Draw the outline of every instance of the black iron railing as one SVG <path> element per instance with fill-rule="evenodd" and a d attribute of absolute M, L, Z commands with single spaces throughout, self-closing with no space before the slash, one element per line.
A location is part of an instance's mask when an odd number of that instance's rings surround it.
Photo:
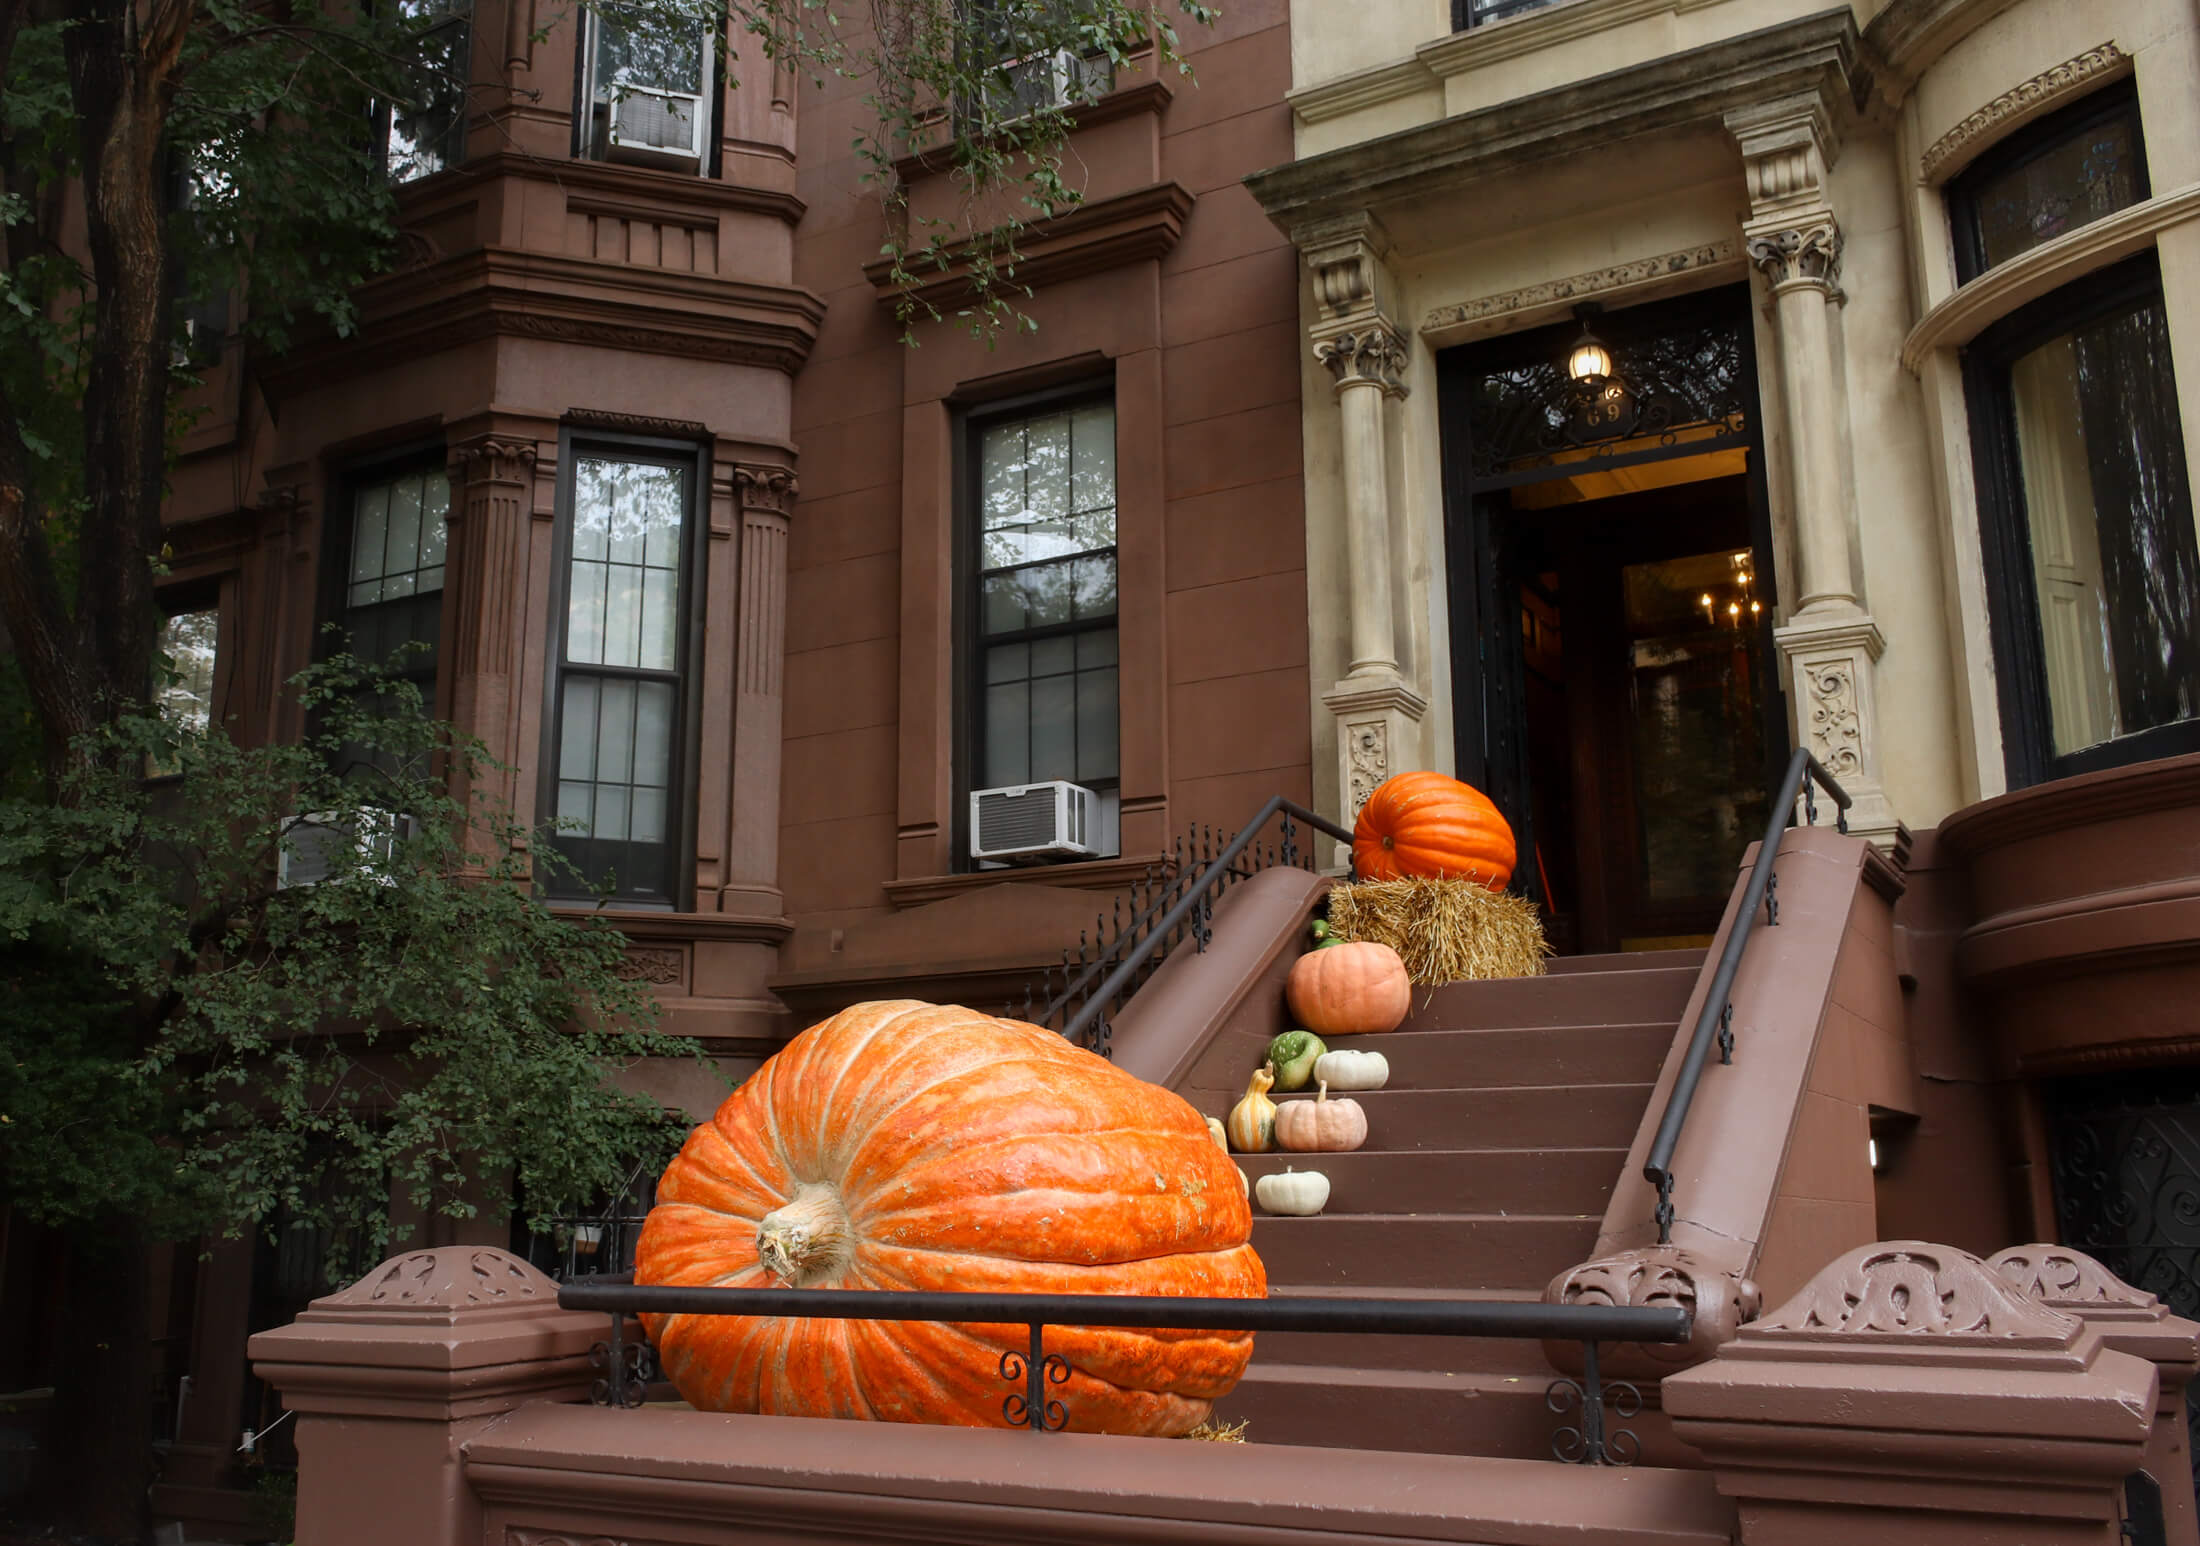
<path fill-rule="evenodd" d="M 1599 1342 L 1678 1343 L 1689 1337 L 1693 1315 L 1684 1308 L 1544 1304 L 1538 1301 L 1234 1298 L 636 1286 L 628 1280 L 601 1276 L 560 1285 L 561 1308 L 610 1312 L 610 1336 L 598 1349 L 597 1405 L 641 1406 L 649 1370 L 646 1352 L 627 1336 L 628 1314 L 732 1315 L 1026 1326 L 1027 1347 L 1001 1353 L 998 1374 L 1009 1388 L 1001 1404 L 1005 1423 L 1039 1432 L 1060 1431 L 1068 1419 L 1062 1403 L 1048 1398 L 1048 1386 L 1066 1383 L 1071 1369 L 1063 1357 L 1045 1351 L 1046 1326 L 1098 1326 L 1146 1329 L 1529 1338 L 1580 1342 L 1585 1350 L 1583 1379 L 1558 1379 L 1546 1390 L 1546 1405 L 1568 1421 L 1552 1437 L 1553 1457 L 1570 1463 L 1624 1465 L 1640 1454 L 1637 1435 L 1606 1423 L 1606 1408 L 1624 1420 L 1642 1409 L 1639 1389 L 1627 1382 L 1600 1379 Z"/>
<path fill-rule="evenodd" d="M 1092 949 L 1082 941 L 1074 963 L 1065 957 L 1064 986 L 1037 1007 L 1028 992 L 1025 1019 L 1060 1030 L 1066 1039 L 1106 1056 L 1110 1055 L 1113 1013 L 1157 969 L 1170 950 L 1188 941 L 1194 950 L 1203 952 L 1211 938 L 1215 907 L 1228 887 L 1270 867 L 1317 868 L 1317 858 L 1305 828 L 1351 843 L 1352 832 L 1281 796 L 1272 797 L 1239 833 L 1218 849 L 1214 829 L 1196 830 L 1189 853 L 1179 844 L 1177 869 L 1164 881 L 1151 885 L 1110 937 Z M 1275 842 L 1262 841 L 1263 831 L 1280 816 L 1281 821 Z"/>
<path fill-rule="evenodd" d="M 1846 833 L 1846 814 L 1852 799 L 1805 748 L 1793 753 L 1746 884 L 1742 905 L 1722 950 L 1683 1063 L 1669 1097 L 1643 1174 L 1658 1189 L 1656 1216 L 1659 1244 L 1669 1243 L 1674 1214 L 1672 1161 L 1712 1047 L 1718 1047 L 1721 1065 L 1732 1064 L 1734 1048 L 1732 986 L 1761 905 L 1767 927 L 1778 924 L 1777 878 L 1774 865 L 1785 832 L 1791 823 L 1799 796 L 1804 806 L 1804 825 L 1815 825 L 1817 811 L 1812 784 L 1823 787 L 1837 807 L 1836 828 Z"/>

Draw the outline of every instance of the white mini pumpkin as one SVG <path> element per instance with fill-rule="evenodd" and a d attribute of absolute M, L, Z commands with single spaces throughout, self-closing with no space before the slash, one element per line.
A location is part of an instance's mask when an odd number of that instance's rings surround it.
<path fill-rule="evenodd" d="M 1325 1052 L 1315 1063 L 1314 1077 L 1334 1090 L 1342 1092 L 1371 1091 L 1384 1089 L 1390 1072 L 1387 1060 L 1380 1052 L 1351 1050 Z"/>
<path fill-rule="evenodd" d="M 1287 1166 L 1283 1173 L 1262 1175 L 1255 1184 L 1255 1197 L 1266 1213 L 1290 1216 L 1312 1216 L 1320 1213 L 1328 1200 L 1331 1188 L 1328 1178 L 1320 1172 L 1296 1172 Z"/>

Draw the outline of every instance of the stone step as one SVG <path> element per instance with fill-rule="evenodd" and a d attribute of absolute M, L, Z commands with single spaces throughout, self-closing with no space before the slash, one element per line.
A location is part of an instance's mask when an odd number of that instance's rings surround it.
<path fill-rule="evenodd" d="M 1661 1022 L 1676 1025 L 1698 977 L 1699 968 L 1679 966 L 1565 972 L 1537 977 L 1506 978 L 1414 989 L 1410 1011 L 1399 1031 L 1487 1028 L 1528 1028 Z"/>
<path fill-rule="evenodd" d="M 1575 1215 L 1602 1212 L 1626 1160 L 1625 1148 L 1589 1149 L 1470 1149 L 1393 1152 L 1364 1149 L 1348 1153 L 1237 1155 L 1236 1160 L 1252 1178 L 1290 1168 L 1318 1171 L 1329 1178 L 1332 1190 L 1324 1215 L 1518 1212 Z"/>
<path fill-rule="evenodd" d="M 1565 1084 L 1503 1088 L 1393 1089 L 1353 1094 L 1368 1118 L 1369 1135 L 1364 1148 L 1374 1151 L 1455 1150 L 1471 1147 L 1504 1148 L 1624 1148 L 1631 1144 L 1652 1088 L 1649 1082 L 1602 1084 Z M 1292 1095 L 1277 1103 L 1316 1099 L 1314 1095 Z"/>
<path fill-rule="evenodd" d="M 1373 1296 L 1397 1288 L 1466 1288 L 1513 1291 L 1516 1297 L 1536 1296 L 1557 1273 L 1589 1259 L 1600 1227 L 1602 1212 L 1574 1214 L 1326 1214 L 1305 1218 L 1256 1215 L 1250 1237 L 1273 1286 L 1352 1287 Z"/>
<path fill-rule="evenodd" d="M 1574 1027 L 1421 1030 L 1327 1039 L 1330 1048 L 1381 1052 L 1390 1068 L 1389 1089 L 1458 1088 L 1654 1081 L 1676 1035 L 1673 1021 Z"/>

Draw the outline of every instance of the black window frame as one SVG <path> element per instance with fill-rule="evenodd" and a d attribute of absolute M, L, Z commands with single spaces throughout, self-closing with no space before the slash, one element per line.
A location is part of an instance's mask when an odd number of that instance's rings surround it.
<path fill-rule="evenodd" d="M 549 632 L 544 655 L 544 694 L 536 808 L 543 841 L 556 845 L 564 693 L 577 464 L 582 457 L 649 463 L 679 468 L 685 481 L 686 510 L 680 553 L 680 616 L 676 623 L 677 665 L 671 673 L 588 664 L 569 669 L 594 677 L 659 680 L 669 675 L 675 683 L 673 743 L 668 759 L 673 781 L 666 793 L 667 884 L 662 893 L 646 894 L 618 889 L 607 897 L 594 888 L 600 876 L 586 872 L 539 877 L 537 886 L 546 900 L 642 912 L 684 912 L 692 909 L 695 880 L 693 859 L 698 813 L 705 565 L 711 463 L 708 450 L 694 441 L 567 428 L 561 429 L 549 600 Z"/>
<path fill-rule="evenodd" d="M 459 487 L 449 474 L 449 452 L 443 440 L 416 441 L 346 463 L 331 481 L 330 509 L 323 525 L 319 619 L 335 629 L 318 628 L 314 656 L 317 660 L 354 650 L 349 593 L 353 543 L 356 535 L 357 499 L 361 489 L 411 474 L 433 471 L 443 472 L 447 482 L 445 582 L 437 591 L 438 600 L 435 644 L 423 661 L 391 673 L 410 682 L 420 690 L 424 712 L 434 715 L 440 707 L 441 664 L 445 651 L 443 628 L 452 564 L 448 540 L 451 513 L 455 508 Z M 386 658 L 364 662 L 377 667 L 388 664 Z"/>
<path fill-rule="evenodd" d="M 1097 785 L 1096 792 L 1121 789 L 1124 682 L 1121 649 L 1123 603 L 1120 400 L 1113 374 L 967 405 L 958 412 L 953 443 L 953 637 L 957 660 L 953 678 L 953 867 L 958 871 L 976 870 L 977 862 L 970 857 L 969 800 L 972 791 L 989 786 L 978 781 L 985 756 L 986 649 L 990 644 L 1022 642 L 1114 628 L 1117 635 L 1117 774 Z M 983 578 L 989 572 L 982 563 L 982 437 L 986 429 L 1006 422 L 1064 414 L 1104 402 L 1116 413 L 1116 542 L 1106 549 L 1116 560 L 1116 610 L 1109 623 L 1077 622 L 1024 631 L 1011 640 L 987 636 L 982 628 L 980 600 Z"/>
<path fill-rule="evenodd" d="M 2129 117 L 2134 155 L 2135 205 L 2153 196 L 2136 81 L 2128 77 L 2097 89 L 2075 103 L 2047 114 L 1991 145 L 1946 182 L 1943 191 L 1951 227 L 1958 284 L 1967 284 L 1998 265 L 1988 264 L 1979 212 L 1979 193 L 1988 184 L 2065 145 L 2073 139 L 2118 118 Z"/>
<path fill-rule="evenodd" d="M 1962 355 L 1977 490 L 1982 556 L 2007 783 L 2010 789 L 2200 751 L 2200 717 L 2139 730 L 2060 755 L 2054 754 L 2051 705 L 2010 369 L 2016 361 L 2055 339 L 2147 299 L 2163 301 L 2159 259 L 2153 249 L 2094 272 L 2029 303 L 1982 331 Z"/>

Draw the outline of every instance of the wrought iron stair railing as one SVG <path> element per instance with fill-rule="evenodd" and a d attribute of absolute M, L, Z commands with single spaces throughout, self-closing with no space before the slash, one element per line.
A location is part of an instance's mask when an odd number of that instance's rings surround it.
<path fill-rule="evenodd" d="M 1717 1046 L 1721 1065 L 1732 1064 L 1734 1047 L 1732 993 L 1734 981 L 1762 906 L 1767 927 L 1778 925 L 1777 874 L 1773 866 L 1800 797 L 1806 827 L 1817 823 L 1813 783 L 1823 788 L 1837 806 L 1836 829 L 1845 833 L 1851 798 L 1806 748 L 1795 750 L 1772 806 L 1772 812 L 1746 883 L 1742 905 L 1720 955 L 1683 1063 L 1670 1094 L 1642 1174 L 1657 1188 L 1656 1218 L 1659 1244 L 1668 1244 L 1675 1215 L 1673 1159 L 1713 1046 Z"/>
<path fill-rule="evenodd" d="M 1177 841 L 1173 868 L 1151 867 L 1133 893 L 1127 919 L 1119 898 L 1112 921 L 1103 915 L 1093 937 L 1082 936 L 1075 956 L 1065 951 L 1058 986 L 1042 1001 L 1027 988 L 1024 1019 L 1059 1031 L 1071 1042 L 1108 1057 L 1113 1016 L 1172 952 L 1186 943 L 1203 953 L 1210 941 L 1216 906 L 1229 888 L 1272 866 L 1317 869 L 1312 837 L 1316 832 L 1350 843 L 1352 832 L 1281 796 L 1272 797 L 1236 836 L 1218 845 L 1219 834 L 1210 827 L 1196 828 L 1189 841 Z M 1263 834 L 1280 816 L 1280 824 L 1272 841 Z"/>

